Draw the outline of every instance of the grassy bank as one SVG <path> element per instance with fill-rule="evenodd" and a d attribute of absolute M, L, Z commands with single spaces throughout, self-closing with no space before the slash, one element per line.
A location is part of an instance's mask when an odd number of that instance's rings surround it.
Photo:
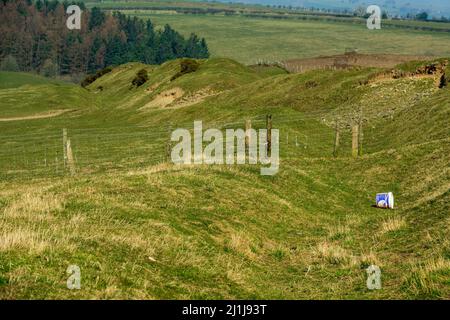
<path fill-rule="evenodd" d="M 44 119 L 27 119 L 1 122 L 0 243 L 0 297 L 5 299 L 24 298 L 87 298 L 208 299 L 228 298 L 249 299 L 381 299 L 447 299 L 450 293 L 449 190 L 449 88 L 438 89 L 433 76 L 369 81 L 379 70 L 362 68 L 334 71 L 313 71 L 301 75 L 251 69 L 228 59 L 201 60 L 198 71 L 170 81 L 179 68 L 180 61 L 172 61 L 160 66 L 129 64 L 117 68 L 84 89 L 72 85 L 33 83 L 25 85 L 49 111 L 59 109 L 46 101 L 53 89 L 60 92 L 75 111 Z M 254 128 L 264 128 L 267 113 L 272 113 L 274 128 L 280 129 L 281 165 L 277 175 L 266 177 L 260 175 L 260 166 L 174 166 L 164 157 L 171 128 L 192 128 L 193 120 L 203 120 L 205 127 L 242 128 L 245 120 L 251 118 Z M 42 113 L 42 107 L 34 109 L 23 87 L 0 89 L 2 96 L 15 89 L 14 100 L 2 100 L 3 117 L 23 117 Z M 364 120 L 364 155 L 356 159 L 351 157 L 350 125 L 362 109 Z M 62 160 L 62 128 L 67 128 L 76 160 L 77 173 L 72 177 Z M 375 193 L 393 191 L 396 198 L 396 210 L 382 210 L 373 207 Z M 368 290 L 366 268 L 373 263 L 382 269 L 382 290 Z M 81 290 L 66 289 L 67 267 L 74 264 L 81 268 Z M 131 80 L 142 67 L 149 71 L 149 81 L 139 88 L 131 87 Z M 332 156 L 336 118 L 341 122 L 341 148 L 337 158 Z"/>

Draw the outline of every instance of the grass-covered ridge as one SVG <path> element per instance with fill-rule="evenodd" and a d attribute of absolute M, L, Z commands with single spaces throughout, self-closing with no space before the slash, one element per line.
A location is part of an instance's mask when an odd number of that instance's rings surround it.
<path fill-rule="evenodd" d="M 1 71 L 0 74 L 0 89 L 12 88 L 16 88 L 25 85 L 54 83 L 58 82 L 45 77 L 28 73 Z"/>
<path fill-rule="evenodd" d="M 63 81 L 55 80 L 31 74 L 11 72 L 0 72 L 0 119 L 4 120 L 43 116 L 70 111 L 74 112 L 89 108 L 95 108 L 95 103 L 93 98 L 88 92 L 77 85 Z"/>
<path fill-rule="evenodd" d="M 438 89 L 433 76 L 367 81 L 384 70 L 360 68 L 336 71 L 314 71 L 302 74 L 262 72 L 227 59 L 199 60 L 199 70 L 170 81 L 181 65 L 179 59 L 156 67 L 133 63 L 119 66 L 84 89 L 61 85 L 61 94 L 81 91 L 68 100 L 77 111 L 46 119 L 1 122 L 0 151 L 0 298 L 98 298 L 197 299 L 210 298 L 313 299 L 448 298 L 450 291 L 450 227 L 449 88 Z M 174 166 L 163 159 L 170 126 L 192 128 L 193 120 L 203 120 L 206 127 L 242 127 L 245 119 L 252 118 L 254 128 L 264 127 L 264 115 L 272 113 L 274 128 L 280 129 L 281 164 L 279 173 L 271 178 L 259 175 L 259 166 Z M 350 133 L 347 127 L 362 108 L 364 120 L 364 155 L 356 160 L 350 157 Z M 61 173 L 61 128 L 68 128 L 78 167 L 76 176 Z M 366 269 L 372 263 L 382 269 L 382 290 L 371 291 L 366 288 Z M 373 208 L 375 193 L 393 191 L 396 198 L 396 209 L 391 211 Z M 69 264 L 80 265 L 82 290 L 69 291 L 66 287 L 66 270 Z M 17 101 L 3 101 L 1 112 L 12 115 L 18 102 L 33 108 L 24 95 L 17 95 Z M 341 124 L 341 149 L 337 158 L 333 157 L 334 122 L 338 117 Z M 45 146 L 60 160 L 58 174 L 48 156 L 45 171 L 29 171 L 43 164 Z M 144 67 L 150 79 L 138 89 L 130 86 L 135 74 Z M 53 90 L 54 85 L 28 85 L 29 90 Z M 60 108 L 37 96 L 47 110 Z M 0 89 L 1 95 L 18 88 Z M 138 157 L 148 161 L 134 163 Z"/>

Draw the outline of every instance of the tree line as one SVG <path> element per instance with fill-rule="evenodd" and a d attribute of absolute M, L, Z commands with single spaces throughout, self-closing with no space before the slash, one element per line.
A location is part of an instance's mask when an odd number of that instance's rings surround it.
<path fill-rule="evenodd" d="M 91 74 L 108 66 L 121 64 L 132 61 L 137 61 L 149 64 L 160 64 L 168 60 L 184 57 L 193 58 L 205 58 L 209 57 L 208 47 L 205 40 L 192 33 L 187 39 L 166 24 L 161 30 L 156 30 L 150 19 L 145 21 L 136 17 L 132 18 L 116 11 L 111 14 L 103 12 L 98 8 L 86 9 L 83 2 L 60 2 L 56 0 L 0 0 L 0 66 L 4 69 L 18 69 L 12 71 L 36 71 L 47 76 L 75 74 Z M 81 24 L 81 30 L 69 30 L 66 25 L 67 18 L 66 9 L 71 4 L 77 5 L 82 9 Z"/>

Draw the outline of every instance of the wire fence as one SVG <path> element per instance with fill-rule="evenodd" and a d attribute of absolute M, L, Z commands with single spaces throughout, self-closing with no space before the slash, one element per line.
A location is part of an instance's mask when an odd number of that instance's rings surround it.
<path fill-rule="evenodd" d="M 171 148 L 178 142 L 171 142 L 171 133 L 178 128 L 185 128 L 193 133 L 193 122 L 182 124 L 164 124 L 157 127 L 135 126 L 87 128 L 62 128 L 17 134 L 0 135 L 0 178 L 5 179 L 22 178 L 26 177 L 35 178 L 53 176 L 62 176 L 70 174 L 89 174 L 108 171 L 140 168 L 160 163 L 171 162 L 170 155 Z M 293 115 L 282 115 L 273 117 L 272 127 L 279 130 L 280 159 L 333 156 L 335 147 L 336 131 L 334 126 L 315 116 Z M 211 122 L 203 124 L 203 132 L 209 128 L 216 128 L 223 132 L 223 138 L 218 142 L 225 143 L 227 129 L 245 129 L 246 120 L 250 120 L 252 128 L 256 130 L 267 128 L 267 119 L 265 114 L 255 117 L 233 122 Z M 342 155 L 351 155 L 352 133 L 347 130 L 340 130 L 339 145 Z M 198 139 L 202 139 L 203 146 L 209 144 L 200 137 L 193 135 L 192 144 Z M 71 145 L 68 150 L 68 139 Z"/>

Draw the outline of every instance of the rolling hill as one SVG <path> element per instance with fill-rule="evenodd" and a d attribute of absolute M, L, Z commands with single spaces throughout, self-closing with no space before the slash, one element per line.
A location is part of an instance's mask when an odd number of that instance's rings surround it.
<path fill-rule="evenodd" d="M 439 87 L 441 72 L 450 75 L 446 59 L 410 62 L 391 69 L 357 67 L 338 70 L 318 70 L 292 75 L 276 67 L 247 67 L 229 59 L 198 60 L 199 70 L 171 80 L 180 68 L 181 59 L 158 66 L 131 63 L 117 67 L 84 89 L 74 85 L 21 80 L 0 90 L 0 119 L 24 118 L 1 122 L 0 149 L 0 299 L 39 298 L 252 299 L 423 299 L 448 299 L 450 295 L 450 200 L 450 125 L 450 86 Z M 251 119 L 254 128 L 264 128 L 266 114 L 272 114 L 274 127 L 280 130 L 280 170 L 275 176 L 261 176 L 258 165 L 172 165 L 166 156 L 170 132 L 176 128 L 192 129 L 194 120 L 202 120 L 205 128 L 243 128 L 245 120 Z M 360 119 L 364 122 L 363 156 L 351 157 L 351 126 Z M 77 173 L 71 176 L 63 159 L 62 132 L 64 127 L 72 143 Z M 392 191 L 396 198 L 395 211 L 373 208 L 375 193 Z M 368 290 L 366 268 L 374 263 L 382 270 L 382 290 Z M 68 290 L 66 268 L 75 264 L 81 268 L 81 290 Z M 130 85 L 135 75 L 142 68 L 148 70 L 149 80 L 139 88 Z M 338 157 L 332 156 L 336 121 L 342 135 Z M 30 117 L 67 108 L 73 111 L 42 118 Z M 10 84 L 18 75 L 1 73 L 0 77 Z"/>

